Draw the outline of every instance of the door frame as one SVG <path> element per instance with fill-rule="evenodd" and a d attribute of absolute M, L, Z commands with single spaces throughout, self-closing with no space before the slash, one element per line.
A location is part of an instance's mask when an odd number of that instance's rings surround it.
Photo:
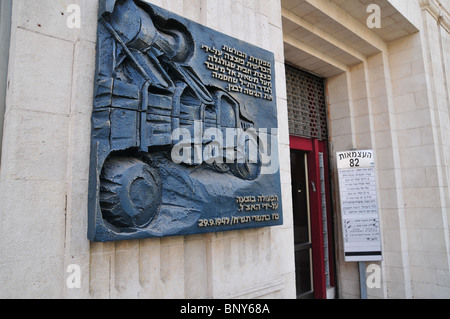
<path fill-rule="evenodd" d="M 329 267 L 330 277 L 330 286 L 335 287 L 334 256 L 334 244 L 331 208 L 331 201 L 328 160 L 327 141 L 320 141 L 316 139 L 312 139 L 290 136 L 290 149 L 302 151 L 307 153 L 309 183 L 309 192 L 310 212 L 313 268 L 314 298 L 319 299 L 327 299 L 327 289 L 325 269 L 323 224 L 322 215 L 322 205 L 320 187 L 320 176 L 319 153 L 323 153 L 325 187 L 327 218 Z"/>

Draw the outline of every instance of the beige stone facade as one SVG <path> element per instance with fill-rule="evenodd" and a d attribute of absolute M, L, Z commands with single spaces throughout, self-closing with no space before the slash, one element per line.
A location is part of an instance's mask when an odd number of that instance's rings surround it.
<path fill-rule="evenodd" d="M 284 66 L 286 62 L 318 75 L 326 79 L 329 120 L 329 149 L 331 168 L 335 243 L 336 285 L 335 296 L 339 298 L 360 298 L 357 263 L 344 263 L 337 177 L 334 153 L 351 149 L 374 149 L 375 155 L 384 261 L 376 263 L 381 268 L 381 288 L 368 289 L 369 298 L 450 298 L 450 119 L 450 4 L 448 0 L 225 0 L 154 0 L 150 2 L 221 32 L 271 51 L 275 54 L 279 132 L 279 149 L 284 225 L 277 227 L 188 236 L 109 243 L 91 243 L 86 237 L 90 141 L 98 4 L 91 0 L 14 0 L 12 4 L 11 29 L 7 81 L 0 81 L 6 92 L 2 137 L 0 171 L 0 298 L 296 298 L 289 138 Z M 81 28 L 68 28 L 67 20 L 71 13 L 66 10 L 71 3 L 81 7 Z M 381 10 L 381 28 L 368 28 L 368 4 L 376 4 Z M 81 272 L 80 288 L 67 287 L 68 265 L 79 265 Z"/>

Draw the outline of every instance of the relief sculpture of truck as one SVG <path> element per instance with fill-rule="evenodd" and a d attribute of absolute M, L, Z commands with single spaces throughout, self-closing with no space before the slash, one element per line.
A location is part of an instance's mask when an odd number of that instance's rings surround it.
<path fill-rule="evenodd" d="M 92 241 L 114 240 L 114 234 L 131 233 L 148 228 L 160 213 L 163 195 L 163 185 L 176 167 L 171 160 L 171 151 L 176 143 L 194 147 L 196 136 L 200 133 L 202 146 L 200 152 L 215 139 L 203 139 L 203 132 L 209 128 L 215 128 L 225 136 L 227 129 L 249 130 L 256 125 L 242 104 L 222 88 L 205 83 L 190 63 L 196 51 L 197 44 L 186 26 L 178 20 L 168 16 L 165 11 L 139 0 L 100 0 L 97 51 L 97 63 L 92 121 L 92 140 L 90 186 L 90 223 L 89 236 Z M 256 161 L 249 159 L 249 143 L 257 141 L 248 138 L 248 133 L 242 142 L 238 137 L 231 149 L 243 148 L 243 160 L 235 159 L 231 162 L 225 158 L 228 149 L 221 149 L 220 161 L 188 161 L 178 164 L 180 171 L 189 167 L 199 166 L 246 181 L 258 180 L 261 172 L 261 163 L 258 156 Z M 190 140 L 180 140 L 173 133 L 181 129 L 190 132 Z M 148 238 L 148 233 L 138 233 L 133 238 Z M 166 234 L 165 230 L 155 229 L 154 236 Z M 180 219 L 172 217 L 174 226 Z M 192 156 L 199 150 L 192 150 Z"/>

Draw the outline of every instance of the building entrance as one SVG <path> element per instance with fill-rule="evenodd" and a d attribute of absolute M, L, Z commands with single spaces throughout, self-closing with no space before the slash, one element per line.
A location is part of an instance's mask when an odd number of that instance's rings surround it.
<path fill-rule="evenodd" d="M 296 278 L 297 298 L 327 298 L 327 294 L 334 286 L 334 271 L 331 202 L 328 173 L 327 126 L 324 80 L 309 73 L 286 64 L 287 94 L 291 155 L 291 168 L 295 247 Z"/>
<path fill-rule="evenodd" d="M 291 136 L 290 140 L 291 146 L 291 169 L 294 227 L 295 262 L 296 266 L 296 285 L 298 298 L 327 298 L 327 292 L 331 291 L 335 285 L 334 272 L 334 260 L 331 205 L 331 198 L 329 187 L 328 169 L 326 143 L 316 140 Z"/>

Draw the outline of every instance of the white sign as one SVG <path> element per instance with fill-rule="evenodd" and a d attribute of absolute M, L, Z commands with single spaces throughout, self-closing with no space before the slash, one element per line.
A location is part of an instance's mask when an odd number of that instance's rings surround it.
<path fill-rule="evenodd" d="M 382 255 L 377 191 L 374 166 L 374 160 L 373 151 L 367 150 L 365 151 L 350 151 L 337 153 L 337 163 L 339 178 L 340 199 L 345 259 L 346 262 L 379 261 L 382 260 Z"/>

